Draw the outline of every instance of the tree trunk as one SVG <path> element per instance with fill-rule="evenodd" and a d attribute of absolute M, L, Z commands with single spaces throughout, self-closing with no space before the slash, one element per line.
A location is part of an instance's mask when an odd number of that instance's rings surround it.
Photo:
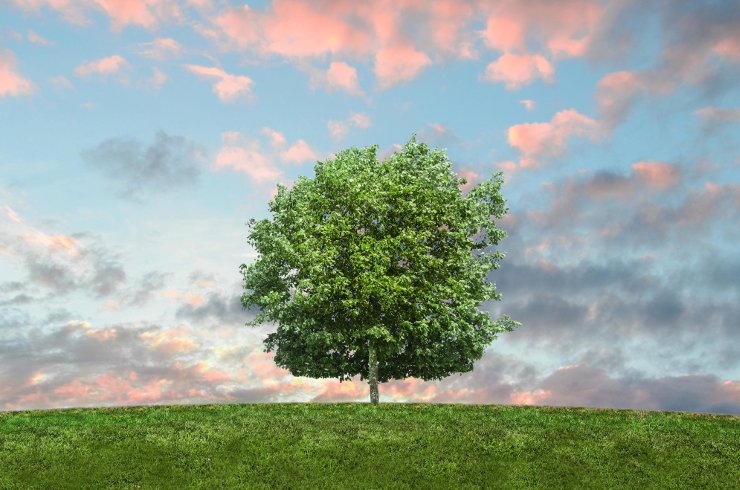
<path fill-rule="evenodd" d="M 375 347 L 372 340 L 369 345 L 369 374 L 370 396 L 370 400 L 371 404 L 376 405 L 379 403 L 378 378 L 378 362 Z"/>

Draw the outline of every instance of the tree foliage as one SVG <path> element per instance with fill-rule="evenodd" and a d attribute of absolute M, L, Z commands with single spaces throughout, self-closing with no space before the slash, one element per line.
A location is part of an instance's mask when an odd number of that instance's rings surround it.
<path fill-rule="evenodd" d="M 482 302 L 502 297 L 486 279 L 490 270 L 497 269 L 504 254 L 493 249 L 507 234 L 494 223 L 508 211 L 500 191 L 504 179 L 500 171 L 463 195 L 459 186 L 467 181 L 458 179 L 444 151 L 430 148 L 413 137 L 403 148 L 382 162 L 376 158 L 377 146 L 346 150 L 315 166 L 315 178 L 300 177 L 290 190 L 281 185 L 268 207 L 274 219 L 249 220 L 249 242 L 259 254 L 257 261 L 240 267 L 244 280 L 243 306 L 260 310 L 249 326 L 275 321 L 279 327 L 264 340 L 265 352 L 275 351 L 274 362 L 297 376 L 348 380 L 357 375 L 368 380 L 370 348 L 376 350 L 379 382 L 410 377 L 430 380 L 470 371 L 497 334 L 520 326 L 506 315 L 493 322 L 487 312 L 477 309 Z"/>

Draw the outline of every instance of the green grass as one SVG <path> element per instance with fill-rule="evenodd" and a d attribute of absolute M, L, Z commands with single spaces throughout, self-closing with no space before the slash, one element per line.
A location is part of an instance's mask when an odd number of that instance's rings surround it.
<path fill-rule="evenodd" d="M 643 489 L 650 488 L 725 489 L 740 488 L 740 416 L 644 411 L 486 405 L 384 404 L 375 406 L 365 403 L 321 404 L 292 403 L 75 409 L 0 413 L 0 488 L 363 488 L 606 488 Z"/>

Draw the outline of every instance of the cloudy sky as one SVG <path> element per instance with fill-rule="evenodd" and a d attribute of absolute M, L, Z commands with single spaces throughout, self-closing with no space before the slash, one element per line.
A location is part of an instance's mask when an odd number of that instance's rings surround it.
<path fill-rule="evenodd" d="M 433 146 L 445 148 L 457 172 L 476 183 L 503 169 L 509 213 L 499 224 L 510 234 L 500 245 L 508 256 L 491 276 L 504 300 L 483 305 L 495 317 L 506 313 L 524 325 L 497 338 L 472 372 L 433 382 L 407 378 L 380 386 L 381 402 L 521 404 L 647 409 L 740 414 L 740 92 L 740 11 L 734 1 L 631 1 L 565 0 L 496 1 L 422 0 L 241 2 L 221 0 L 1 0 L 0 5 L 0 410 L 178 403 L 369 401 L 367 383 L 297 378 L 275 366 L 261 341 L 276 326 L 244 327 L 250 317 L 241 310 L 239 265 L 256 259 L 246 240 L 248 219 L 268 217 L 267 203 L 280 182 L 288 185 L 300 175 L 312 177 L 314 163 L 348 147 L 378 144 L 385 157 L 415 134 Z"/>

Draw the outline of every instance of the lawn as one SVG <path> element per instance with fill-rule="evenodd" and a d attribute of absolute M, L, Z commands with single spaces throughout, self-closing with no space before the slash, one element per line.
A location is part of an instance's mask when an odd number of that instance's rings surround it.
<path fill-rule="evenodd" d="M 432 488 L 610 488 L 639 489 L 648 488 L 725 489 L 740 488 L 740 416 L 641 411 L 517 406 L 380 403 L 377 407 L 366 403 L 312 404 L 284 404 L 200 405 L 51 410 L 0 413 L 0 488 Z"/>

